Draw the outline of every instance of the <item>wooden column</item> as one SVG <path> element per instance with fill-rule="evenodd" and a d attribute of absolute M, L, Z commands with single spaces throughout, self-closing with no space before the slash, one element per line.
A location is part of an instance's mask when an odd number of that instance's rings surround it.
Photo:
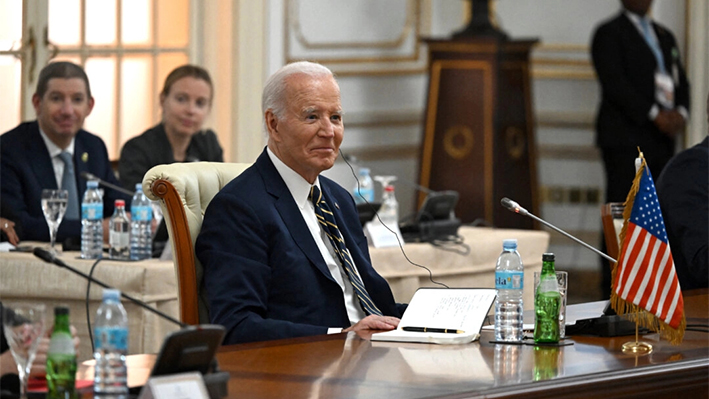
<path fill-rule="evenodd" d="M 497 227 L 530 229 L 536 227 L 532 219 L 514 214 L 500 206 L 501 197 L 509 197 L 531 212 L 538 214 L 535 137 L 529 70 L 529 53 L 536 40 L 505 40 L 490 37 L 447 40 L 428 40 L 429 58 L 429 87 L 424 136 L 421 155 L 420 184 L 433 190 L 456 190 L 461 194 L 455 215 L 467 224 L 481 218 Z M 424 197 L 422 193 L 419 198 L 419 207 Z"/>

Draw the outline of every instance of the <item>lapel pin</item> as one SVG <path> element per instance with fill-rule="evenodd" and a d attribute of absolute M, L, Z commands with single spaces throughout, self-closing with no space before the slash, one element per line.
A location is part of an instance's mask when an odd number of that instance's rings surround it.
<path fill-rule="evenodd" d="M 84 161 L 84 163 L 88 162 L 88 160 L 89 156 L 87 152 L 83 152 L 81 158 L 83 163 Z"/>

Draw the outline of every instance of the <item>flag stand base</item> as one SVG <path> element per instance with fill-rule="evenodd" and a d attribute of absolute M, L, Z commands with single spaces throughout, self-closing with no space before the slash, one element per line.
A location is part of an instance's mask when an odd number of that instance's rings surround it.
<path fill-rule="evenodd" d="M 652 352 L 653 348 L 651 344 L 643 342 L 633 341 L 635 342 L 627 342 L 622 345 L 622 349 L 623 353 L 630 354 L 648 354 Z"/>
<path fill-rule="evenodd" d="M 642 355 L 651 353 L 653 349 L 652 345 L 648 343 L 644 342 L 639 342 L 639 311 L 640 310 L 636 309 L 635 318 L 635 342 L 627 342 L 622 345 L 622 349 L 623 353 L 630 354 L 638 354 Z"/>

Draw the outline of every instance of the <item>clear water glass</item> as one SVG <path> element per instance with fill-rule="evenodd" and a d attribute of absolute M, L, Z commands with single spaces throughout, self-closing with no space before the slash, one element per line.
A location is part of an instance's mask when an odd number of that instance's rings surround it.
<path fill-rule="evenodd" d="M 50 236 L 50 245 L 49 250 L 53 252 L 51 253 L 58 254 L 54 247 L 58 228 L 65 214 L 68 201 L 68 194 L 67 190 L 43 189 L 41 199 L 41 204 L 43 212 L 49 228 Z"/>
<path fill-rule="evenodd" d="M 20 379 L 21 399 L 27 399 L 27 390 L 28 378 L 32 364 L 37 351 L 38 345 L 44 335 L 45 329 L 45 304 L 26 303 L 18 302 L 16 303 L 3 303 L 3 326 L 5 335 L 17 367 Z"/>

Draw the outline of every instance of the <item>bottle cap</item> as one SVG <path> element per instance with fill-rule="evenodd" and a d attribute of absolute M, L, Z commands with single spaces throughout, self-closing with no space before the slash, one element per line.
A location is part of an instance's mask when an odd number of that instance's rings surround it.
<path fill-rule="evenodd" d="M 361 167 L 359 170 L 359 174 L 361 175 L 368 174 L 370 173 L 370 169 L 366 167 Z"/>
<path fill-rule="evenodd" d="M 543 262 L 551 262 L 555 261 L 555 255 L 552 253 L 544 253 L 542 259 Z"/>
<path fill-rule="evenodd" d="M 121 199 L 116 199 L 115 202 L 115 206 L 118 207 L 125 207 L 125 200 Z"/>
<path fill-rule="evenodd" d="M 55 316 L 66 315 L 70 314 L 69 313 L 69 308 L 65 306 L 58 306 L 54 308 L 54 312 Z"/>
<path fill-rule="evenodd" d="M 518 243 L 517 239 L 504 239 L 503 242 L 503 249 L 512 249 L 516 250 L 517 248 L 517 243 Z"/>
<path fill-rule="evenodd" d="M 112 300 L 119 301 L 120 299 L 120 294 L 121 296 L 120 290 L 114 289 L 104 289 L 103 292 L 103 300 Z"/>
<path fill-rule="evenodd" d="M 88 180 L 87 183 L 87 188 L 98 188 L 99 184 L 98 181 L 94 180 Z"/>
<path fill-rule="evenodd" d="M 136 183 L 135 188 L 135 190 L 136 192 L 141 191 L 141 192 L 143 191 L 142 184 L 143 183 Z"/>

